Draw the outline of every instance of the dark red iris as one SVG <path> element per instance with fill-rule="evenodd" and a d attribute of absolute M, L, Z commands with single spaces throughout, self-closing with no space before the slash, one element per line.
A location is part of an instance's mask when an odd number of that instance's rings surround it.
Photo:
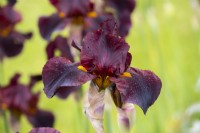
<path fill-rule="evenodd" d="M 15 120 L 15 121 L 19 121 L 21 115 L 25 115 L 30 123 L 35 127 L 49 127 L 53 126 L 54 118 L 53 114 L 50 112 L 42 110 L 38 108 L 39 93 L 32 93 L 31 90 L 35 83 L 41 80 L 41 76 L 31 76 L 30 84 L 26 85 L 19 83 L 20 74 L 16 74 L 11 80 L 9 84 L 9 85 L 0 88 L 0 109 L 4 111 L 9 111 L 11 115 L 11 118 Z"/>
<path fill-rule="evenodd" d="M 49 98 L 55 95 L 55 94 L 60 87 L 78 86 L 90 80 L 96 85 L 97 85 L 100 91 L 106 89 L 107 87 L 111 87 L 112 91 L 116 91 L 120 94 L 114 101 L 118 100 L 122 103 L 131 103 L 139 105 L 145 113 L 147 111 L 148 107 L 152 105 L 157 98 L 160 92 L 161 86 L 161 81 L 153 72 L 146 70 L 140 70 L 129 66 L 131 61 L 131 54 L 127 52 L 129 51 L 129 46 L 122 37 L 118 36 L 116 29 L 116 23 L 112 20 L 108 20 L 101 24 L 101 28 L 93 32 L 88 33 L 83 39 L 82 43 L 81 56 L 81 63 L 73 63 L 69 60 L 63 57 L 59 57 L 50 59 L 45 65 L 43 69 L 42 75 L 44 84 L 44 90 L 46 94 Z"/>
<path fill-rule="evenodd" d="M 21 21 L 21 15 L 13 9 L 13 7 L 16 1 L 14 0 L 9 0 L 7 5 L 3 7 L 0 6 L 0 60 L 2 60 L 4 56 L 10 57 L 15 56 L 21 52 L 23 47 L 24 42 L 26 39 L 30 39 L 32 35 L 32 33 L 28 33 L 24 34 L 14 30 L 16 24 Z"/>

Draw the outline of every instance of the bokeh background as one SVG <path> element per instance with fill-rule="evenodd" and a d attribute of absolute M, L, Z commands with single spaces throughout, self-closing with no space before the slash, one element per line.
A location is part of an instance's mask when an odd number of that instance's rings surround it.
<path fill-rule="evenodd" d="M 132 66 L 143 69 L 148 69 L 154 71 L 161 78 L 163 85 L 160 95 L 154 105 L 150 107 L 146 115 L 144 115 L 141 109 L 136 105 L 136 116 L 134 126 L 131 132 L 136 133 L 188 133 L 199 128 L 200 128 L 200 113 L 195 114 L 192 118 L 188 117 L 187 110 L 194 104 L 200 103 L 200 18 L 200 1 L 196 0 L 138 0 L 136 8 L 133 14 L 132 13 L 133 26 L 126 40 L 131 47 L 130 50 L 133 56 Z M 23 17 L 23 21 L 17 25 L 17 29 L 24 32 L 33 31 L 33 38 L 27 41 L 21 54 L 13 58 L 6 58 L 2 64 L 0 64 L 1 70 L 0 76 L 1 78 L 0 82 L 5 85 L 8 83 L 10 78 L 17 72 L 22 73 L 22 78 L 19 80 L 23 83 L 28 83 L 28 77 L 33 74 L 40 74 L 46 61 L 45 49 L 47 42 L 41 38 L 37 25 L 38 19 L 41 15 L 49 15 L 56 11 L 50 4 L 48 0 L 18 0 L 18 1 L 14 8 L 21 13 Z M 47 109 L 52 111 L 56 117 L 55 125 L 54 127 L 64 133 L 93 133 L 94 131 L 91 125 L 83 113 L 83 109 L 82 102 L 77 103 L 71 95 L 67 100 L 61 100 L 56 97 L 49 99 L 43 94 L 43 84 L 41 83 L 34 86 L 34 91 L 42 91 L 39 106 L 43 109 Z M 106 133 L 119 133 L 120 131 L 117 123 L 116 110 L 113 104 L 107 109 L 104 115 L 105 122 L 104 123 Z M 24 116 L 21 120 L 20 133 L 25 133 L 31 130 L 31 126 Z M 4 132 L 2 117 L 0 119 L 0 133 Z M 7 0 L 0 0 L 1 5 L 5 4 Z M 64 35 L 68 34 L 67 30 L 62 34 Z M 85 86 L 85 90 L 87 90 L 87 83 Z M 200 110 L 198 105 L 196 110 Z"/>

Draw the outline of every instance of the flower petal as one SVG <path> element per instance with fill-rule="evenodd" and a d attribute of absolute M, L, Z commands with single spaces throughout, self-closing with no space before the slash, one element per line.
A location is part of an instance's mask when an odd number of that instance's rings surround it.
<path fill-rule="evenodd" d="M 129 47 L 129 46 L 125 41 L 124 39 L 117 36 L 111 34 L 107 34 L 101 30 L 97 30 L 97 31 L 89 33 L 84 37 L 82 46 L 81 57 L 81 64 L 90 72 L 94 72 L 98 75 L 102 75 L 105 74 L 109 76 L 119 75 L 119 74 L 124 72 L 125 68 L 125 64 Z"/>
<path fill-rule="evenodd" d="M 30 34 L 29 36 L 30 33 L 24 34 L 14 31 L 12 31 L 9 36 L 5 37 L 0 37 L 0 48 L 2 53 L 0 53 L 0 58 L 4 58 L 2 57 L 5 56 L 12 57 L 17 55 L 22 51 L 23 45 L 25 40 L 30 38 Z"/>
<path fill-rule="evenodd" d="M 48 59 L 49 59 L 55 56 L 55 50 L 57 49 L 61 52 L 61 56 L 64 57 L 65 57 L 72 61 L 73 63 L 74 61 L 74 59 L 72 54 L 70 50 L 70 48 L 67 41 L 67 38 L 65 38 L 61 36 L 58 36 L 54 39 L 56 40 L 51 41 L 48 45 L 46 49 L 47 55 L 48 55 Z"/>
<path fill-rule="evenodd" d="M 58 11 L 58 12 L 62 12 L 63 13 L 68 17 L 79 16 L 83 16 L 87 14 L 87 13 L 93 9 L 93 6 L 91 2 L 89 1 L 91 0 L 72 0 L 74 1 L 70 0 L 50 0 L 51 4 L 55 6 Z"/>
<path fill-rule="evenodd" d="M 69 86 L 67 87 L 61 87 L 57 90 L 56 94 L 59 98 L 64 99 L 65 99 L 72 93 L 80 89 L 80 87 L 74 86 Z"/>
<path fill-rule="evenodd" d="M 28 86 L 31 90 L 33 86 L 38 82 L 42 80 L 42 76 L 40 75 L 33 75 L 31 76 L 30 77 L 30 81 Z"/>
<path fill-rule="evenodd" d="M 88 118 L 92 124 L 97 133 L 103 133 L 104 131 L 103 121 L 104 105 L 104 99 L 105 91 L 100 91 L 99 93 L 99 89 L 97 85 L 93 82 L 91 82 L 88 93 L 88 99 L 86 100 L 85 113 Z"/>
<path fill-rule="evenodd" d="M 43 16 L 39 18 L 39 22 L 38 23 L 41 36 L 45 39 L 48 40 L 50 39 L 51 35 L 54 31 L 63 29 L 67 24 L 68 22 L 68 20 L 59 16 L 59 14 L 54 14 L 50 16 Z"/>
<path fill-rule="evenodd" d="M 21 16 L 18 12 L 14 11 L 13 7 L 8 5 L 7 6 L 1 7 L 0 8 L 0 31 L 5 28 L 9 27 L 13 27 L 16 23 L 20 22 L 22 18 L 21 17 Z"/>
<path fill-rule="evenodd" d="M 17 1 L 18 0 L 8 0 L 8 4 L 11 6 L 14 6 Z"/>
<path fill-rule="evenodd" d="M 110 19 L 114 19 L 113 15 L 109 13 L 105 13 L 101 14 L 98 14 L 97 17 L 93 18 L 88 17 L 86 18 L 85 19 L 85 26 L 83 30 L 83 36 L 87 35 L 85 34 L 87 33 L 98 29 L 100 24 L 101 23 L 102 23 L 107 20 Z"/>
<path fill-rule="evenodd" d="M 88 73 L 82 71 L 78 69 L 77 68 L 79 64 L 77 63 L 72 63 L 67 59 L 63 57 L 57 57 L 50 59 L 45 65 L 43 69 L 42 76 L 44 84 L 44 91 L 49 98 L 53 96 L 55 96 L 54 95 L 59 87 L 68 86 L 78 86 L 94 78 L 95 78 L 95 76 Z"/>
<path fill-rule="evenodd" d="M 27 115 L 27 117 L 30 122 L 33 126 L 34 127 L 53 127 L 54 119 L 54 115 L 50 112 L 41 110 L 37 110 L 36 113 L 35 113 L 32 115 Z"/>
<path fill-rule="evenodd" d="M 140 70 L 135 68 L 131 68 L 127 71 L 131 74 L 132 77 L 126 77 L 110 78 L 111 81 L 116 83 L 117 88 L 119 91 L 121 95 L 122 101 L 124 103 L 131 103 L 139 105 L 143 110 L 144 113 L 146 113 L 147 109 L 154 103 L 158 96 L 159 96 L 162 84 L 160 79 L 152 72 L 147 70 Z"/>
<path fill-rule="evenodd" d="M 39 128 L 34 128 L 28 133 L 61 133 L 61 132 L 52 128 L 46 127 L 41 127 Z"/>
<path fill-rule="evenodd" d="M 119 35 L 123 37 L 127 35 L 131 25 L 131 14 L 135 7 L 136 3 L 136 1 L 134 0 L 106 0 L 106 5 L 111 7 L 116 10 L 116 15 L 118 19 L 119 23 Z"/>
<path fill-rule="evenodd" d="M 127 103 L 123 105 L 122 108 L 118 108 L 117 106 L 118 116 L 118 124 L 121 130 L 121 132 L 125 133 L 129 133 L 131 129 L 133 126 L 135 116 L 135 112 L 134 105 L 129 103 Z"/>

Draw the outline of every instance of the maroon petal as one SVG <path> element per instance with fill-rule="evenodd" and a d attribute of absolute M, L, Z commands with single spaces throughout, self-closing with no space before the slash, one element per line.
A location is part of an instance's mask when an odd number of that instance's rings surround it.
<path fill-rule="evenodd" d="M 19 33 L 19 32 L 14 31 L 12 32 L 11 32 L 9 36 L 5 37 L 0 37 L 0 49 L 2 50 L 0 50 L 2 53 L 0 55 L 1 57 L 0 58 L 4 58 L 2 57 L 5 56 L 12 57 L 17 55 L 22 51 L 23 45 L 25 40 L 30 38 L 30 34 L 29 36 L 30 33 L 26 34 Z"/>
<path fill-rule="evenodd" d="M 18 0 L 8 0 L 8 4 L 11 6 L 14 6 L 17 1 Z"/>
<path fill-rule="evenodd" d="M 56 40 L 51 41 L 48 45 L 46 49 L 48 57 L 48 59 L 53 58 L 51 57 L 55 57 L 55 50 L 57 50 L 57 49 L 61 52 L 61 56 L 64 57 L 65 57 L 72 61 L 73 63 L 74 61 L 74 59 L 69 46 L 67 40 L 68 39 L 61 36 L 58 36 L 54 39 Z"/>
<path fill-rule="evenodd" d="M 54 14 L 50 16 L 44 16 L 39 18 L 39 22 L 38 23 L 41 36 L 45 39 L 48 40 L 50 39 L 51 35 L 54 31 L 63 29 L 66 25 L 68 22 L 68 20 L 59 16 L 58 14 Z"/>
<path fill-rule="evenodd" d="M 13 7 L 8 5 L 9 6 L 0 7 L 0 32 L 6 28 L 11 28 L 17 23 L 20 21 L 21 21 L 21 15 L 17 12 L 13 10 Z"/>
<path fill-rule="evenodd" d="M 31 76 L 30 77 L 30 81 L 28 86 L 30 89 L 38 82 L 42 80 L 42 76 L 40 75 L 33 75 Z"/>
<path fill-rule="evenodd" d="M 131 68 L 127 71 L 132 74 L 130 75 L 133 77 L 126 77 L 110 78 L 110 80 L 116 83 L 117 88 L 119 91 L 121 95 L 122 101 L 124 103 L 131 103 L 139 105 L 143 110 L 145 114 L 147 110 L 153 103 L 154 103 L 158 96 L 159 96 L 162 84 L 160 79 L 152 72 L 147 70 L 140 70 L 135 68 Z"/>
<path fill-rule="evenodd" d="M 71 44 L 72 46 L 73 47 L 79 51 L 80 52 L 82 48 L 81 49 L 81 45 L 79 45 L 76 43 L 75 43 L 74 39 Z"/>
<path fill-rule="evenodd" d="M 61 87 L 57 90 L 56 95 L 60 98 L 65 99 L 72 93 L 80 89 L 80 87 L 74 86 L 71 86 L 67 87 Z"/>
<path fill-rule="evenodd" d="M 51 4 L 55 6 L 58 11 L 64 13 L 67 17 L 80 16 L 84 16 L 90 11 L 93 9 L 93 5 L 91 4 L 90 0 L 50 0 Z"/>
<path fill-rule="evenodd" d="M 38 111 L 34 114 L 32 115 L 27 115 L 27 117 L 30 122 L 33 126 L 34 127 L 53 127 L 54 119 L 54 115 L 50 112 L 41 110 L 37 110 Z"/>
<path fill-rule="evenodd" d="M 35 109 L 37 105 L 38 97 L 38 95 L 32 95 L 30 91 L 26 86 L 19 84 L 15 85 L 10 85 L 4 88 L 3 88 L 1 93 L 3 98 L 2 98 L 4 103 L 6 103 L 9 109 L 12 110 L 18 110 L 20 112 L 25 113 L 29 113 L 30 109 Z"/>
<path fill-rule="evenodd" d="M 114 19 L 113 15 L 109 13 L 104 13 L 102 14 L 98 14 L 97 17 L 93 18 L 89 17 L 85 18 L 85 28 L 83 30 L 83 36 L 87 35 L 85 34 L 87 33 L 98 29 L 100 24 L 101 23 L 109 19 L 113 18 Z"/>
<path fill-rule="evenodd" d="M 81 64 L 90 72 L 94 72 L 98 75 L 102 75 L 107 74 L 105 75 L 112 76 L 117 75 L 124 72 L 124 71 L 126 67 L 125 63 L 126 61 L 127 55 L 129 48 L 128 44 L 126 43 L 124 39 L 117 36 L 111 34 L 107 34 L 101 30 L 97 30 L 97 31 L 90 33 L 89 33 L 84 37 L 82 46 L 81 57 Z"/>
<path fill-rule="evenodd" d="M 106 5 L 111 7 L 116 10 L 116 15 L 118 19 L 119 23 L 119 35 L 124 37 L 125 36 L 127 35 L 129 30 L 131 26 L 131 14 L 135 7 L 136 3 L 136 1 L 134 0 L 106 0 Z"/>
<path fill-rule="evenodd" d="M 46 127 L 41 127 L 39 128 L 34 128 L 28 133 L 61 133 L 61 132 L 52 128 Z"/>
<path fill-rule="evenodd" d="M 43 69 L 42 76 L 44 84 L 44 91 L 49 98 L 51 98 L 56 92 L 59 87 L 66 86 L 78 86 L 94 78 L 95 78 L 95 76 L 88 73 L 82 71 L 78 69 L 77 68 L 79 64 L 77 63 L 72 63 L 67 59 L 63 57 L 61 57 L 55 58 L 57 57 L 50 59 L 45 65 Z"/>

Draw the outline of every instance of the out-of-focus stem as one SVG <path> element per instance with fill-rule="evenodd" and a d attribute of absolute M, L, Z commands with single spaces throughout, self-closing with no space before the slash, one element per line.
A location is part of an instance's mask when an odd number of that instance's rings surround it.
<path fill-rule="evenodd" d="M 6 115 L 5 111 L 3 111 L 2 115 L 3 113 L 3 117 L 4 125 L 5 133 L 10 133 L 9 128 L 9 127 Z"/>

